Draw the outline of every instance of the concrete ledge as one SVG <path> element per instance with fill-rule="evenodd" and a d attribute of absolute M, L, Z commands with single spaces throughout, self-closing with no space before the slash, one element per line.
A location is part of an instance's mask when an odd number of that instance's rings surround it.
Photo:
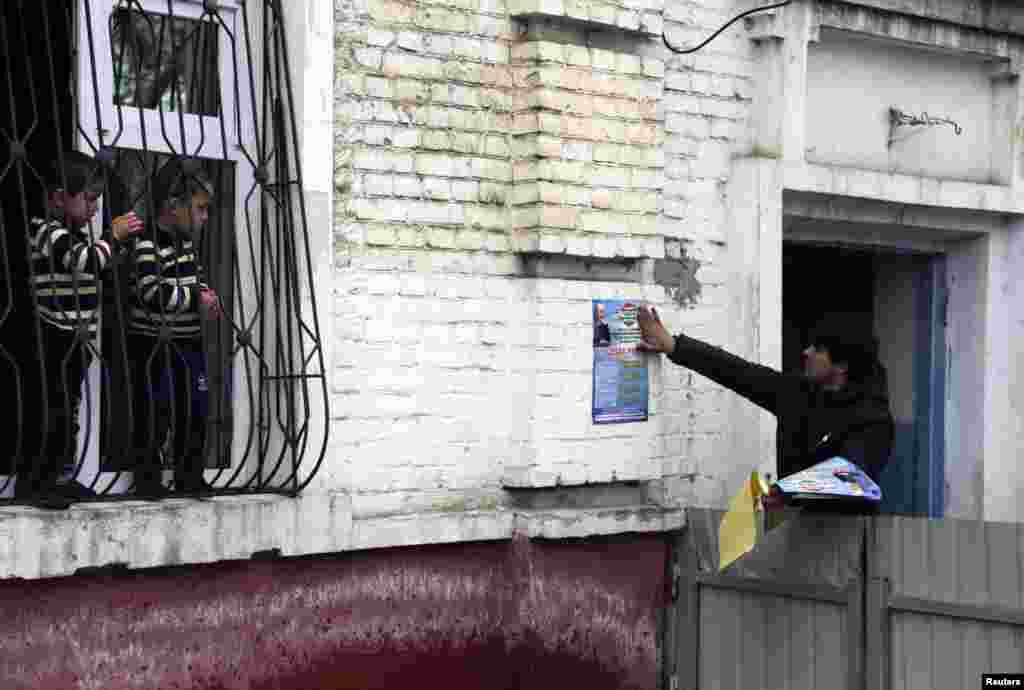
<path fill-rule="evenodd" d="M 680 529 L 686 524 L 685 510 L 665 508 L 658 506 L 645 504 L 612 508 L 568 509 L 545 511 L 516 511 L 515 524 L 517 530 L 525 533 L 530 537 L 557 539 L 639 532 L 662 532 Z"/>
<path fill-rule="evenodd" d="M 170 499 L 159 502 L 128 501 L 83 504 L 58 512 L 18 506 L 0 508 L 0 577 L 40 578 L 71 575 L 80 569 L 122 564 L 132 569 L 250 558 L 254 553 L 278 549 L 284 557 L 346 550 L 351 533 L 351 509 L 349 496 L 341 493 L 306 494 L 298 498 L 271 495 L 219 497 L 206 500 Z"/>
<path fill-rule="evenodd" d="M 679 529 L 686 523 L 684 510 L 641 504 L 606 507 L 526 510 L 507 509 L 409 514 L 353 520 L 349 495 L 340 492 L 291 498 L 275 496 L 220 497 L 208 500 L 170 499 L 158 503 L 134 501 L 80 505 L 59 513 L 21 506 L 0 508 L 0 577 L 33 579 L 74 575 L 77 571 L 119 566 L 133 569 L 247 559 L 263 552 L 279 552 L 282 557 L 389 547 L 511 539 L 517 531 L 539 538 L 576 538 L 627 533 L 652 533 Z"/>
<path fill-rule="evenodd" d="M 1009 214 L 1024 214 L 1024 195 L 1017 194 L 1012 187 L 895 174 L 836 166 L 809 164 L 791 164 L 784 168 L 784 190 L 864 198 L 903 204 L 926 206 L 939 206 Z"/>
<path fill-rule="evenodd" d="M 350 546 L 352 550 L 417 545 L 500 540 L 511 538 L 513 527 L 512 513 L 501 509 L 488 511 L 468 511 L 437 513 L 421 513 L 362 519 L 353 521 Z"/>

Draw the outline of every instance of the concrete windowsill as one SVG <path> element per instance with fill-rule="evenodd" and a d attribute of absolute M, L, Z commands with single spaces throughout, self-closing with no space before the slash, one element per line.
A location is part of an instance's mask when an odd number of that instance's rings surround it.
<path fill-rule="evenodd" d="M 24 506 L 0 507 L 0 577 L 33 579 L 74 575 L 79 570 L 119 565 L 134 569 L 246 559 L 261 552 L 278 551 L 284 557 L 386 547 L 510 539 L 517 532 L 540 538 L 568 538 L 677 530 L 685 524 L 684 509 L 645 504 L 581 508 L 533 509 L 502 507 L 492 510 L 420 513 L 353 519 L 351 498 L 347 492 L 308 493 L 296 498 L 274 495 L 213 497 L 208 499 L 168 499 L 158 502 L 130 501 L 78 504 L 65 511 L 50 511 Z"/>
<path fill-rule="evenodd" d="M 276 549 L 286 556 L 345 550 L 351 530 L 350 498 L 344 493 L 309 493 L 296 498 L 274 495 L 230 496 L 205 499 L 167 499 L 159 502 L 123 501 L 79 504 L 61 512 L 22 506 L 0 507 L 0 577 L 38 578 L 71 575 L 80 569 L 122 564 L 133 569 L 250 558 L 255 553 Z"/>

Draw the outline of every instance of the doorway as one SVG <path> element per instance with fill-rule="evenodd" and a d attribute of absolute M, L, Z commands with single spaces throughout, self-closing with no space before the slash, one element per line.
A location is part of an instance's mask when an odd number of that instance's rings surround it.
<path fill-rule="evenodd" d="M 783 368 L 788 371 L 800 370 L 800 352 L 805 348 L 816 324 L 826 316 L 839 316 L 854 330 L 873 333 L 878 343 L 879 358 L 887 373 L 891 409 L 896 425 L 892 454 L 880 480 L 883 496 L 882 512 L 941 517 L 943 504 L 945 335 L 944 260 L 943 255 L 828 246 L 786 241 L 783 246 Z"/>

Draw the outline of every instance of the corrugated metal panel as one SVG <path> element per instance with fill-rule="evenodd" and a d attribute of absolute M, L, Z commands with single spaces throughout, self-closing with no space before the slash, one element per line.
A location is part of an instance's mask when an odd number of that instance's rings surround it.
<path fill-rule="evenodd" d="M 957 605 L 974 605 L 990 619 L 1022 611 L 1022 534 L 1019 525 L 955 520 L 930 520 L 902 517 L 885 517 L 877 519 L 877 548 L 870 560 L 887 565 L 878 572 L 890 579 L 892 606 L 901 607 L 900 597 L 909 597 L 926 602 L 952 605 L 947 612 L 914 613 L 897 610 L 891 611 L 891 690 L 948 690 L 977 686 L 984 672 L 1024 672 L 1024 630 L 1020 625 L 972 620 L 957 616 Z"/>
<path fill-rule="evenodd" d="M 849 670 L 859 668 L 862 642 L 860 623 L 860 557 L 864 525 L 856 519 L 806 515 L 794 516 L 791 522 L 771 532 L 750 555 L 743 558 L 721 575 L 717 571 L 717 527 L 722 513 L 715 511 L 693 511 L 687 533 L 696 564 L 699 593 L 695 632 L 690 643 L 699 645 L 697 686 L 702 690 L 746 688 L 772 690 L 814 690 L 821 687 L 858 688 L 857 676 Z M 857 608 L 850 619 L 850 606 Z"/>
<path fill-rule="evenodd" d="M 847 638 L 844 606 L 832 603 L 805 601 L 783 597 L 718 589 L 706 585 L 701 595 L 700 689 L 705 690 L 734 688 L 757 689 L 814 690 L 825 687 L 847 687 L 844 671 L 846 654 L 851 647 Z"/>
<path fill-rule="evenodd" d="M 688 564 L 681 586 L 689 617 L 679 618 L 681 624 L 690 624 L 678 659 L 687 659 L 689 675 L 682 674 L 681 688 L 750 688 L 808 690 L 825 687 L 868 688 L 875 690 L 953 690 L 977 686 L 983 673 L 1024 671 L 1024 533 L 1020 525 L 888 516 L 873 518 L 866 549 L 867 573 L 859 563 L 864 534 L 857 523 L 806 515 L 768 535 L 756 549 L 722 574 L 717 573 L 717 513 L 698 510 L 687 531 Z M 861 633 L 861 615 L 866 617 L 867 640 Z M 861 669 L 868 673 L 867 683 L 862 683 Z"/>

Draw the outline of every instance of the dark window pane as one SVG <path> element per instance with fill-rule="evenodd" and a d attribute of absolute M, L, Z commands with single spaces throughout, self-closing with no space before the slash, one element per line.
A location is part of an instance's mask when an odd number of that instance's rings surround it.
<path fill-rule="evenodd" d="M 218 31 L 219 25 L 214 22 L 167 16 L 118 8 L 112 15 L 111 32 L 114 79 L 114 103 L 120 105 L 156 109 L 161 107 L 166 111 L 217 116 L 220 106 Z"/>

